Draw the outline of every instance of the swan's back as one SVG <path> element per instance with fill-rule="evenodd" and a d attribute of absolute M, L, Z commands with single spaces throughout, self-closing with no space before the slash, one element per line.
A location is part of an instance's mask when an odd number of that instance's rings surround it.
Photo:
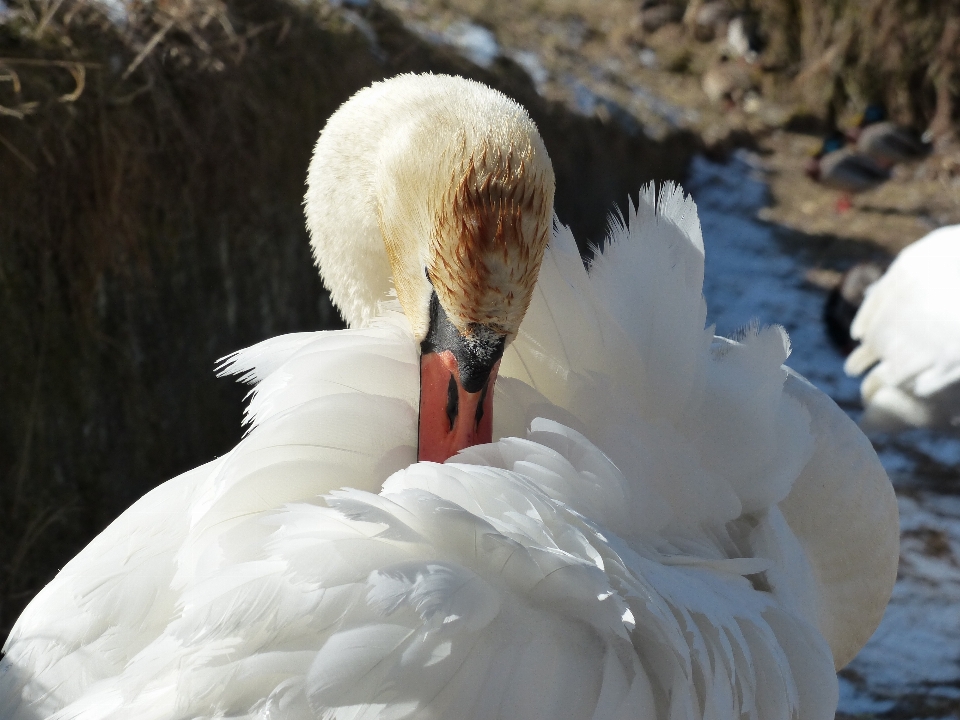
<path fill-rule="evenodd" d="M 867 409 L 866 423 L 881 429 L 893 429 L 902 424 L 921 426 L 955 425 L 960 419 L 960 266 L 960 226 L 950 226 L 936 230 L 903 250 L 880 280 L 870 287 L 851 328 L 851 335 L 861 343 L 848 358 L 845 368 L 848 373 L 856 375 L 870 370 L 863 382 L 862 393 Z"/>

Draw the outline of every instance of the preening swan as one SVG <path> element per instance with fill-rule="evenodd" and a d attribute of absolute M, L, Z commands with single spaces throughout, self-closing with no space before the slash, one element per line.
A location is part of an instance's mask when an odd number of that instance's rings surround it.
<path fill-rule="evenodd" d="M 223 368 L 255 386 L 246 414 L 251 430 L 230 454 L 163 484 L 132 506 L 60 572 L 23 613 L 5 647 L 0 686 L 3 718 L 584 718 L 833 718 L 837 701 L 836 669 L 849 661 L 878 625 L 895 579 L 899 536 L 893 491 L 867 439 L 827 397 L 782 366 L 790 349 L 781 328 L 748 329 L 737 342 L 712 337 L 702 293 L 704 251 L 695 205 L 678 188 L 646 189 L 587 274 L 569 230 L 551 222 L 553 175 L 543 144 L 523 108 L 479 83 L 451 77 L 406 75 L 363 89 L 333 116 L 321 135 L 310 170 L 306 214 L 321 272 L 351 329 L 276 337 L 230 356 Z M 420 457 L 451 457 L 447 463 L 415 462 Z"/>
<path fill-rule="evenodd" d="M 869 431 L 896 431 L 911 427 L 951 428 L 960 432 L 960 224 L 935 230 L 903 250 L 880 279 L 870 286 L 851 326 L 851 336 L 860 342 L 847 359 L 844 370 L 851 375 L 866 374 L 860 388 L 865 410 L 861 425 Z"/>

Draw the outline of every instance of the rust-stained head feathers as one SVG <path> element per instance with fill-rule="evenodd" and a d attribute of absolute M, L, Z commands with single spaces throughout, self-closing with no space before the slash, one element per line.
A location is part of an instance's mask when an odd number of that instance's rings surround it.
<path fill-rule="evenodd" d="M 431 250 L 427 273 L 440 302 L 455 326 L 464 334 L 469 334 L 476 325 L 513 338 L 528 307 L 549 235 L 552 206 L 552 175 L 539 164 L 532 147 L 502 147 L 489 142 L 472 149 L 437 208 L 431 240 Z"/>
<path fill-rule="evenodd" d="M 375 85 L 357 94 L 332 117 L 319 140 L 310 171 L 307 212 L 316 255 L 333 299 L 351 325 L 363 322 L 376 313 L 376 301 L 385 298 L 390 286 L 384 271 L 392 274 L 398 297 L 419 341 L 425 337 L 429 324 L 429 301 L 434 290 L 449 320 L 465 336 L 494 334 L 512 340 L 528 307 L 551 228 L 554 182 L 552 166 L 535 125 L 522 107 L 502 94 L 476 82 L 448 76 L 406 75 Z"/>

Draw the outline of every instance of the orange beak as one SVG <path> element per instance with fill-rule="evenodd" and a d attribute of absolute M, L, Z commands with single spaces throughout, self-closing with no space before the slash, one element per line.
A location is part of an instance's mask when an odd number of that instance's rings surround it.
<path fill-rule="evenodd" d="M 460 370 L 457 359 L 449 349 L 438 352 L 424 352 L 421 357 L 421 383 L 418 460 L 443 462 L 461 450 L 474 445 L 492 442 L 493 392 L 500 361 L 496 361 L 486 382 L 479 391 L 471 393 L 465 390 L 460 379 Z"/>

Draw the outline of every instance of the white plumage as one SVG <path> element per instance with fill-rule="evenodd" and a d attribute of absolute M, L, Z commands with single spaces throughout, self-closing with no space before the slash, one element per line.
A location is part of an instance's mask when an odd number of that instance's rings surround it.
<path fill-rule="evenodd" d="M 866 430 L 893 431 L 909 427 L 952 427 L 960 430 L 960 224 L 937 229 L 904 249 L 883 276 L 870 287 L 851 327 L 851 336 L 862 343 L 850 354 L 845 366 L 847 374 L 859 375 L 869 370 L 860 388 L 866 410 L 862 423 Z"/>
<path fill-rule="evenodd" d="M 495 392 L 494 444 L 471 447 L 445 464 L 417 463 L 418 344 L 396 302 L 387 302 L 366 326 L 343 331 L 296 334 L 266 341 L 229 357 L 224 370 L 256 384 L 247 412 L 251 430 L 230 454 L 163 484 L 136 503 L 63 569 L 24 612 L 7 643 L 0 678 L 2 718 L 568 718 L 832 718 L 838 701 L 834 670 L 852 657 L 878 624 L 895 578 L 898 547 L 897 511 L 892 489 L 869 443 L 831 400 L 782 366 L 789 349 L 782 328 L 748 329 L 738 343 L 716 338 L 704 327 L 703 248 L 695 205 L 669 185 L 657 200 L 649 187 L 587 275 L 569 230 L 557 225 L 519 335 L 504 355 Z"/>

